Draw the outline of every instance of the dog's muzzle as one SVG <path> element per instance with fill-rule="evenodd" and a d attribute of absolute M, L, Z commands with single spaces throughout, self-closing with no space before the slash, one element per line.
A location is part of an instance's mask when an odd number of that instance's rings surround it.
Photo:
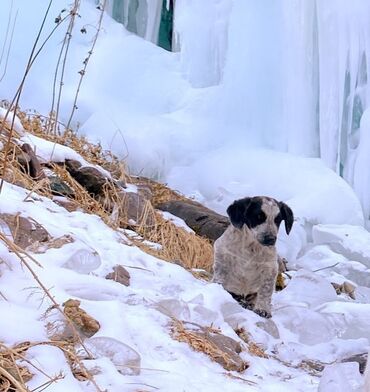
<path fill-rule="evenodd" d="M 277 238 L 276 236 L 272 235 L 265 235 L 260 242 L 263 245 L 267 246 L 271 246 L 275 245 Z"/>

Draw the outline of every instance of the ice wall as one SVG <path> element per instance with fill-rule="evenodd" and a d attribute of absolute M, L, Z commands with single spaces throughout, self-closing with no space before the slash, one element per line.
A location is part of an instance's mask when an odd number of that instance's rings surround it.
<path fill-rule="evenodd" d="M 214 109 L 213 115 L 227 130 L 228 138 L 300 155 L 321 157 L 326 164 L 353 185 L 361 199 L 366 213 L 370 213 L 370 201 L 363 196 L 370 191 L 370 165 L 363 164 L 368 146 L 367 126 L 360 127 L 361 116 L 370 105 L 370 84 L 368 80 L 370 69 L 370 2 L 362 0 L 271 0 L 263 2 L 258 0 L 208 1 L 211 13 L 222 5 L 229 12 L 211 18 L 206 24 L 206 31 L 213 31 L 208 36 L 197 23 L 193 24 L 185 17 L 195 10 L 196 19 L 203 20 L 205 9 L 201 10 L 198 2 L 178 0 L 178 12 L 185 16 L 179 27 L 175 27 L 182 45 L 181 51 L 183 68 L 189 71 L 193 66 L 198 70 L 185 73 L 191 80 L 196 73 L 196 86 L 209 85 L 210 68 L 216 64 L 218 68 L 216 80 L 220 79 L 219 88 L 205 105 L 208 118 Z M 227 43 L 215 46 L 215 38 L 227 35 Z M 360 178 L 366 181 L 360 186 Z M 215 57 L 224 61 L 215 61 Z"/>

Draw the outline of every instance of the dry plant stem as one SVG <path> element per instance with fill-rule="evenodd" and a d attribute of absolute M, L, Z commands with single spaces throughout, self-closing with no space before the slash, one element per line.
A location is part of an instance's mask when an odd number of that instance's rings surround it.
<path fill-rule="evenodd" d="M 64 83 L 64 76 L 70 44 L 75 23 L 76 16 L 78 15 L 78 11 L 80 6 L 80 0 L 75 0 L 72 8 L 70 12 L 71 18 L 63 41 L 63 45 L 61 50 L 61 54 L 63 58 L 61 72 L 59 88 L 57 100 L 56 109 L 55 119 L 57 120 L 59 116 L 59 112 L 63 87 Z M 58 133 L 57 132 L 57 123 L 55 120 L 54 125 L 54 134 Z M 58 72 L 60 58 L 59 57 L 56 72 Z M 53 107 L 52 110 L 53 112 Z"/>
<path fill-rule="evenodd" d="M 0 66 L 2 62 L 5 50 L 6 44 L 8 40 L 8 36 L 10 28 L 11 17 L 12 17 L 14 1 L 12 0 L 11 3 L 11 7 L 9 11 L 8 17 L 6 31 L 5 29 L 5 34 L 4 43 L 3 43 L 1 52 L 0 57 Z"/>
<path fill-rule="evenodd" d="M 4 235 L 5 234 L 0 233 L 0 238 L 7 246 L 11 250 L 12 250 L 21 261 L 23 265 L 27 268 L 33 277 L 50 300 L 55 308 L 62 314 L 71 328 L 76 338 L 84 349 L 89 358 L 92 359 L 94 358 L 92 356 L 84 344 L 77 331 L 73 323 L 67 316 L 60 307 L 44 284 L 40 280 L 35 272 L 29 264 L 17 249 L 18 247 Z M 99 392 L 102 392 L 96 383 L 92 376 L 91 381 Z M 85 368 L 82 363 L 80 364 L 86 373 L 89 374 L 89 373 Z M 32 257 L 25 252 L 24 253 L 32 259 Z"/>
<path fill-rule="evenodd" d="M 52 384 L 65 377 L 61 374 L 57 376 L 56 376 L 52 379 L 51 380 L 44 383 L 33 389 L 31 392 L 41 392 L 45 390 Z"/>
<path fill-rule="evenodd" d="M 51 301 L 56 309 L 58 309 L 63 315 L 72 328 L 77 338 L 82 346 L 86 351 L 86 352 L 91 358 L 91 354 L 89 352 L 85 347 L 80 337 L 73 324 L 65 314 L 62 310 L 59 305 L 46 287 L 40 280 L 35 272 L 31 267 L 27 261 L 26 261 L 24 256 L 18 251 L 18 247 L 4 235 L 5 234 L 0 233 L 0 239 L 7 245 L 9 249 L 15 253 L 17 257 L 21 260 L 22 264 L 27 268 L 33 277 L 42 289 L 46 295 Z M 31 260 L 35 260 L 29 255 L 24 252 L 27 256 L 31 258 Z"/>
<path fill-rule="evenodd" d="M 0 374 L 5 377 L 12 382 L 17 389 L 15 390 L 18 392 L 29 392 L 25 387 L 8 372 L 2 367 L 0 365 Z"/>
<path fill-rule="evenodd" d="M 15 26 L 18 14 L 18 11 L 17 11 L 14 18 L 12 29 L 10 36 L 9 43 L 6 54 L 6 59 L 3 73 L 0 77 L 0 82 L 1 82 L 6 74 L 11 46 L 13 41 L 14 33 Z M 8 40 L 8 36 L 11 18 L 12 11 L 13 7 L 13 0 L 11 4 L 11 9 L 9 13 L 8 23 L 7 24 L 6 35 L 3 46 L 2 51 L 0 58 L 0 65 L 1 65 L 3 58 L 5 47 Z"/>
<path fill-rule="evenodd" d="M 88 55 L 85 59 L 83 63 L 84 65 L 82 69 L 79 73 L 80 77 L 75 96 L 72 109 L 71 114 L 67 123 L 66 128 L 67 129 L 69 129 L 74 113 L 77 108 L 77 101 L 81 86 L 83 78 L 86 72 L 87 67 L 90 59 L 93 53 L 98 37 L 101 30 L 102 22 L 106 6 L 107 0 L 104 0 L 102 5 L 100 9 L 100 16 L 99 18 L 97 30 L 95 35 L 93 41 L 92 45 L 88 53 Z"/>
<path fill-rule="evenodd" d="M 5 146 L 5 151 L 3 165 L 3 172 L 2 178 L 0 184 L 0 194 L 3 187 L 4 179 L 4 175 L 6 171 L 7 163 L 6 157 L 10 147 L 10 143 L 13 135 L 14 125 L 16 116 L 16 112 L 18 107 L 20 98 L 24 85 L 27 76 L 31 67 L 35 51 L 43 29 L 52 4 L 53 0 L 50 0 L 46 11 L 45 12 L 44 17 L 33 45 L 23 77 L 18 89 L 0 125 L 0 133 L 2 132 L 8 115 L 12 107 L 14 106 L 14 109 L 10 128 L 8 137 L 7 142 Z"/>

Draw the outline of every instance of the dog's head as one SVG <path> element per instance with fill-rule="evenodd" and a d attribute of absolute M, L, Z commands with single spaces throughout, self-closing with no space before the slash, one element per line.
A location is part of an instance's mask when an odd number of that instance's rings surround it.
<path fill-rule="evenodd" d="M 271 246 L 275 245 L 278 231 L 281 221 L 285 220 L 285 228 L 287 235 L 291 230 L 294 218 L 292 210 L 284 203 L 268 197 L 260 196 L 255 196 L 257 197 L 246 198 L 234 201 L 234 203 L 229 206 L 227 210 L 231 223 L 237 228 L 241 229 L 244 224 L 248 227 L 259 243 L 266 246 Z"/>

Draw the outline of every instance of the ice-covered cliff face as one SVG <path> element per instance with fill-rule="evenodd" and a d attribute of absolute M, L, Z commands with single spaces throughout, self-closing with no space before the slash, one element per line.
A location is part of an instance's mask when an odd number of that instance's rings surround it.
<path fill-rule="evenodd" d="M 363 183 L 370 183 L 370 165 L 367 165 L 366 153 L 369 149 L 369 123 L 364 121 L 360 128 L 362 114 L 370 105 L 370 84 L 367 79 L 370 72 L 370 2 L 359 0 L 349 2 L 345 0 L 270 0 L 266 2 L 255 0 L 175 0 L 174 5 L 174 23 L 173 44 L 174 50 L 180 50 L 180 60 L 183 73 L 194 87 L 220 86 L 212 93 L 213 97 L 202 104 L 200 110 L 204 114 L 211 113 L 230 130 L 229 136 L 278 150 L 306 156 L 321 157 L 328 166 L 336 171 L 352 184 L 365 205 L 365 213 L 369 213 L 368 201 L 364 195 Z M 169 2 L 138 0 L 138 12 L 142 22 L 147 24 L 147 34 L 153 42 L 153 26 L 160 26 L 161 6 L 165 7 Z M 132 0 L 114 2 L 129 5 L 135 2 Z"/>
<path fill-rule="evenodd" d="M 322 191 L 326 173 L 314 160 L 301 161 L 292 156 L 322 158 L 325 164 L 348 180 L 360 199 L 367 219 L 370 214 L 370 161 L 368 154 L 370 146 L 370 85 L 368 81 L 370 52 L 370 2 L 361 0 L 254 0 L 108 0 L 108 12 L 122 23 L 117 23 L 107 15 L 81 87 L 73 124 L 90 137 L 95 136 L 118 155 L 127 158 L 131 172 L 157 177 L 183 192 L 200 195 L 202 200 L 224 211 L 230 199 L 256 192 L 268 194 L 288 202 L 297 195 L 294 190 L 299 190 L 299 197 L 305 207 L 303 215 L 322 223 L 322 219 L 313 217 L 314 206 L 310 194 L 315 194 L 315 203 L 322 202 Z M 46 7 L 44 0 L 3 0 L 0 18 L 0 98 L 11 99 L 17 89 Z M 83 0 L 72 38 L 62 84 L 58 73 L 57 84 L 62 86 L 59 120 L 67 122 L 72 109 L 82 65 L 90 50 L 99 16 L 95 0 Z M 27 77 L 20 103 L 22 108 L 35 108 L 45 114 L 49 112 L 53 93 L 54 78 L 66 27 L 63 23 L 48 41 Z M 330 202 L 330 222 L 325 218 L 326 223 L 348 223 L 347 214 L 334 222 L 332 218 L 344 203 L 340 197 L 347 193 L 352 217 L 360 215 L 351 188 L 340 185 L 341 179 L 336 179 L 339 188 L 325 190 L 325 200 L 337 199 L 338 205 Z M 71 4 L 68 0 L 54 0 L 42 35 L 44 39 L 55 26 L 54 18 Z M 6 30 L 10 14 L 11 25 L 17 19 L 9 55 Z M 272 178 L 271 172 L 280 178 L 280 184 L 265 187 Z M 305 192 L 300 190 L 303 177 Z M 266 150 L 257 153 L 257 147 Z"/>

